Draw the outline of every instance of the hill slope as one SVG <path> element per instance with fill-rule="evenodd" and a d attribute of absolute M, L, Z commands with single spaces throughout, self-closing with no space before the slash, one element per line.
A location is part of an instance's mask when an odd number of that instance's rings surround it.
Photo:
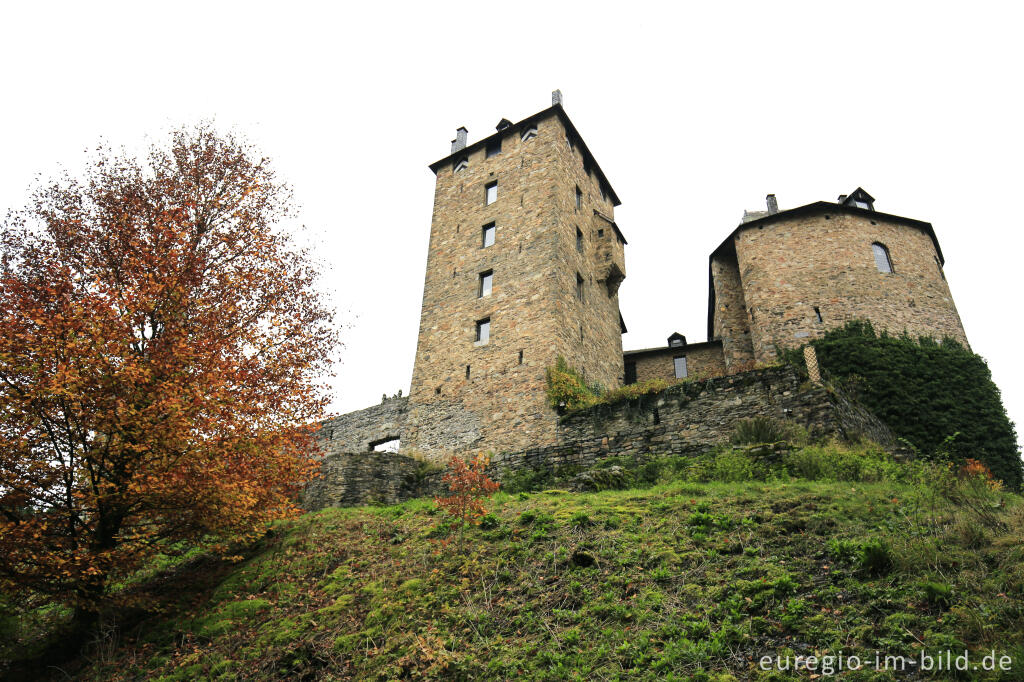
<path fill-rule="evenodd" d="M 969 674 L 991 679 L 1021 679 L 1024 657 L 1024 507 L 1016 496 L 982 493 L 954 504 L 928 487 L 909 483 L 782 480 L 769 482 L 672 482 L 651 488 L 583 494 L 552 491 L 493 497 L 482 526 L 468 530 L 461 554 L 457 539 L 443 548 L 437 540 L 449 534 L 432 502 L 421 500 L 386 508 L 330 509 L 277 525 L 251 558 L 232 567 L 184 611 L 148 620 L 92 655 L 77 675 L 95 679 L 673 679 L 807 679 L 808 672 L 763 673 L 758 664 L 764 655 L 859 655 L 866 670 L 843 673 L 843 679 L 907 679 L 908 673 L 876 673 L 874 652 L 920 658 L 920 651 L 972 650 L 971 666 L 991 649 L 1012 658 L 1012 671 Z M 207 564 L 191 564 L 171 576 L 186 583 L 210 570 Z"/>

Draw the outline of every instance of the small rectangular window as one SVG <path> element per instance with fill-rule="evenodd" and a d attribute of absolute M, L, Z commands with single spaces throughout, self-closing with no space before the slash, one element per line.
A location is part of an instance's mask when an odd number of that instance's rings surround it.
<path fill-rule="evenodd" d="M 582 253 L 584 249 L 583 234 L 581 230 L 577 226 L 576 231 L 576 248 L 578 252 Z"/>
<path fill-rule="evenodd" d="M 498 185 L 497 181 L 486 184 L 485 187 L 485 205 L 493 204 L 496 200 L 498 195 Z"/>
<path fill-rule="evenodd" d="M 581 209 L 582 205 L 582 193 L 579 187 L 576 185 L 575 192 L 575 206 L 577 210 Z"/>
<path fill-rule="evenodd" d="M 482 298 L 490 295 L 492 291 L 493 271 L 490 270 L 480 273 L 479 280 L 478 297 Z"/>
<path fill-rule="evenodd" d="M 576 283 L 576 296 L 580 301 L 584 301 L 584 281 L 581 275 L 577 272 Z"/>
<path fill-rule="evenodd" d="M 500 137 L 499 137 L 487 143 L 486 150 L 486 158 L 490 158 L 497 155 L 501 153 L 502 147 L 502 142 Z"/>
<path fill-rule="evenodd" d="M 496 228 L 495 223 L 490 223 L 482 227 L 482 246 L 487 247 L 492 246 L 495 242 L 495 234 Z"/>
<path fill-rule="evenodd" d="M 687 365 L 685 356 L 678 356 L 673 359 L 674 367 L 674 374 L 675 378 L 686 378 L 687 374 Z"/>
<path fill-rule="evenodd" d="M 485 344 L 489 342 L 490 328 L 490 318 L 486 318 L 476 322 L 476 330 L 475 341 L 480 344 Z"/>

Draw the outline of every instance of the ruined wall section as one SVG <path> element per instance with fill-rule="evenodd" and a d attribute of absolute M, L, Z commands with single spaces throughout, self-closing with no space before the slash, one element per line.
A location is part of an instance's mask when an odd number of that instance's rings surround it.
<path fill-rule="evenodd" d="M 322 425 L 316 435 L 317 440 L 323 453 L 328 454 L 344 452 L 370 452 L 375 444 L 400 437 L 404 424 L 408 407 L 408 397 L 385 399 L 381 404 L 328 419 Z"/>
<path fill-rule="evenodd" d="M 890 449 L 896 445 L 891 431 L 866 409 L 839 393 L 817 385 L 806 384 L 792 367 L 774 367 L 697 382 L 680 383 L 656 394 L 608 405 L 601 405 L 564 416 L 558 423 L 558 443 L 493 455 L 488 473 L 498 480 L 522 469 L 590 468 L 598 461 L 611 456 L 630 457 L 639 461 L 664 455 L 697 455 L 728 441 L 739 420 L 765 416 L 799 424 L 818 436 L 832 436 L 854 440 L 869 438 Z M 366 453 L 333 453 L 323 460 L 321 477 L 310 484 L 303 502 L 306 509 L 369 503 L 393 503 L 412 498 L 437 494 L 443 488 L 440 468 L 405 455 Z"/>
<path fill-rule="evenodd" d="M 838 211 L 791 218 L 741 230 L 735 243 L 746 306 L 750 314 L 755 360 L 764 364 L 777 358 L 775 349 L 799 346 L 855 319 L 870 320 L 877 330 L 899 335 L 906 331 L 913 336 L 952 337 L 967 345 L 966 335 L 941 268 L 933 240 L 923 229 L 864 212 L 856 214 L 844 212 Z M 872 243 L 883 243 L 889 251 L 893 272 L 883 274 L 875 264 Z"/>

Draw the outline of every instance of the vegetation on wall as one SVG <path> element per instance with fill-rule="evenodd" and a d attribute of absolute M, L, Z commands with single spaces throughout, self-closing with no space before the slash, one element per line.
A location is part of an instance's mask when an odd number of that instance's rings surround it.
<path fill-rule="evenodd" d="M 664 390 L 673 384 L 663 379 L 653 379 L 609 390 L 598 384 L 589 383 L 581 372 L 568 365 L 564 357 L 558 356 L 555 366 L 546 369 L 546 393 L 549 405 L 558 411 L 572 411 L 603 404 L 610 404 L 623 400 L 636 399 L 646 395 Z M 698 380 L 700 376 L 692 375 L 688 380 Z"/>
<path fill-rule="evenodd" d="M 869 322 L 852 322 L 843 328 L 829 332 L 822 339 L 812 342 L 821 368 L 831 380 L 849 392 L 924 456 L 961 462 L 970 457 L 984 463 L 996 476 L 1014 489 L 1019 489 L 1024 479 L 1014 426 L 1005 412 L 999 391 L 984 360 L 950 338 L 937 343 L 934 339 L 877 334 Z M 798 349 L 786 352 L 788 360 L 803 367 L 802 351 Z"/>

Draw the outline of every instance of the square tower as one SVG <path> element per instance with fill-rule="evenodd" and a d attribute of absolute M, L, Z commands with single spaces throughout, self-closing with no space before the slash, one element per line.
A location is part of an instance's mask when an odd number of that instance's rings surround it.
<path fill-rule="evenodd" d="M 545 370 L 561 355 L 592 382 L 611 388 L 622 384 L 622 326 L 617 291 L 625 275 L 623 235 L 613 220 L 618 198 L 563 109 L 557 90 L 551 107 L 514 124 L 503 118 L 494 134 L 467 146 L 467 130 L 460 127 L 450 155 L 431 165 L 436 184 L 419 335 L 406 422 L 401 436 L 402 450 L 436 458 L 464 451 L 515 451 L 554 443 L 557 414 L 545 401 Z"/>

